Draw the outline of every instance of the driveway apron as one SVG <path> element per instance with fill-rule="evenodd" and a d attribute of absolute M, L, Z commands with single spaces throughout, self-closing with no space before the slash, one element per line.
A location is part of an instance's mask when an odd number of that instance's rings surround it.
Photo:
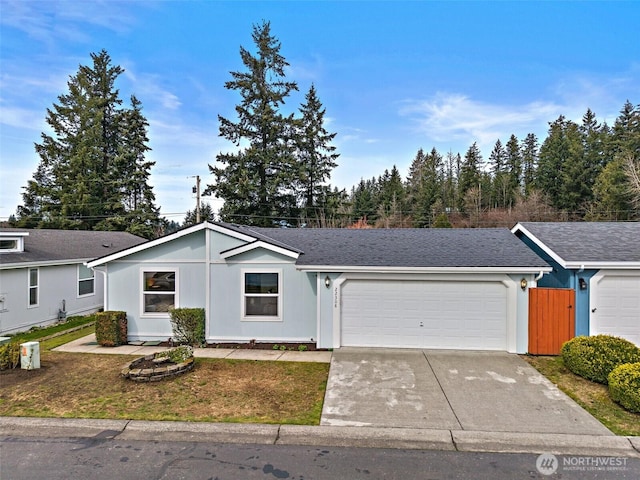
<path fill-rule="evenodd" d="M 460 425 L 455 416 L 433 372 L 429 366 L 421 350 L 348 348 L 342 348 L 333 352 L 321 421 L 321 425 L 401 427 L 442 429 L 460 429 Z"/>
<path fill-rule="evenodd" d="M 544 433 L 599 435 L 613 435 L 605 427 L 518 356 L 502 352 L 349 348 L 342 348 L 333 352 L 321 425 L 351 425 L 419 428 L 496 432 Z"/>

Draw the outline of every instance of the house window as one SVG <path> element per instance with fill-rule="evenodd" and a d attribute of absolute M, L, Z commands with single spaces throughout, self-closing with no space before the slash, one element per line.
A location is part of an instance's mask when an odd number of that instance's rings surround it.
<path fill-rule="evenodd" d="M 0 239 L 0 250 L 5 251 L 17 251 L 18 247 L 18 241 L 15 239 Z"/>
<path fill-rule="evenodd" d="M 33 307 L 38 305 L 39 301 L 39 268 L 30 268 L 28 271 L 28 303 L 29 307 Z"/>
<path fill-rule="evenodd" d="M 246 320 L 279 320 L 281 317 L 281 272 L 273 271 L 243 271 L 243 318 Z"/>
<path fill-rule="evenodd" d="M 90 269 L 83 265 L 78 265 L 78 297 L 94 294 L 94 272 Z"/>
<path fill-rule="evenodd" d="M 164 270 L 162 271 L 143 271 L 142 279 L 143 283 L 143 314 L 162 314 L 163 317 L 171 309 L 177 307 L 176 294 L 176 270 Z"/>
<path fill-rule="evenodd" d="M 9 253 L 20 252 L 24 251 L 24 237 L 29 235 L 26 233 L 10 234 L 7 232 L 0 232 L 0 254 L 5 253 Z"/>

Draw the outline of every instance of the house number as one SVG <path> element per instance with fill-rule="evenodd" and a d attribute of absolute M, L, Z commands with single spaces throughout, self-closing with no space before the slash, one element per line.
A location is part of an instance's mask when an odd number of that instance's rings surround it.
<path fill-rule="evenodd" d="M 336 286 L 334 289 L 334 308 L 337 308 L 338 306 L 338 289 Z"/>

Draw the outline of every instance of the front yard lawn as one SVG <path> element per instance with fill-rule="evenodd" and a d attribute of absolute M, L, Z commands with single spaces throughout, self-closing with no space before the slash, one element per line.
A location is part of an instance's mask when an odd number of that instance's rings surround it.
<path fill-rule="evenodd" d="M 316 363 L 264 362 L 215 359 L 196 359 L 195 369 L 185 375 L 159 382 L 147 383 L 135 383 L 120 377 L 121 368 L 135 357 L 115 355 L 105 355 L 53 352 L 45 350 L 41 354 L 41 369 L 29 371 L 17 369 L 0 371 L 0 416 L 22 416 L 194 421 L 277 423 L 315 425 L 319 424 L 329 365 Z"/>
<path fill-rule="evenodd" d="M 525 360 L 556 385 L 565 393 L 601 422 L 615 434 L 629 436 L 640 436 L 640 415 L 627 411 L 610 398 L 607 386 L 592 382 L 574 374 L 565 367 L 561 357 L 541 356 L 522 356 Z"/>

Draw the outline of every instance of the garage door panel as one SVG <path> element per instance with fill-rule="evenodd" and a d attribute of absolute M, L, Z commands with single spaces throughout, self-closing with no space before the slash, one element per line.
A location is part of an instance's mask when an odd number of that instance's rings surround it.
<path fill-rule="evenodd" d="M 596 290 L 595 300 L 592 306 L 596 308 L 591 317 L 590 328 L 590 334 L 608 334 L 622 337 L 640 345 L 640 275 L 616 275 L 612 274 L 603 276 L 595 286 Z"/>
<path fill-rule="evenodd" d="M 500 282 L 447 282 L 391 280 L 387 281 L 347 280 L 342 288 L 341 310 L 342 346 L 356 346 L 423 348 L 480 349 L 506 350 L 506 287 Z"/>

